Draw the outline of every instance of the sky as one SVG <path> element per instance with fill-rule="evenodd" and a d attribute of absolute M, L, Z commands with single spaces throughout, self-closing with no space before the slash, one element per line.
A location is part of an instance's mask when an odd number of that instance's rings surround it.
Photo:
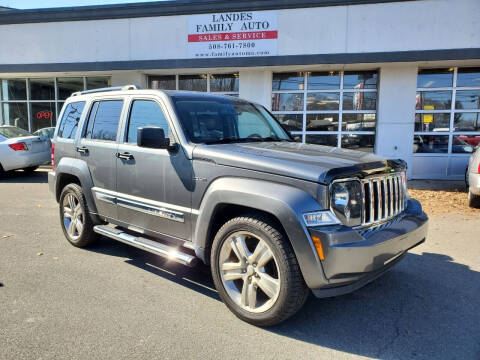
<path fill-rule="evenodd" d="M 146 2 L 159 1 L 157 0 L 0 0 L 0 6 L 10 7 L 20 9 L 48 8 L 53 7 L 85 6 L 92 5 L 119 4 L 130 3 Z"/>

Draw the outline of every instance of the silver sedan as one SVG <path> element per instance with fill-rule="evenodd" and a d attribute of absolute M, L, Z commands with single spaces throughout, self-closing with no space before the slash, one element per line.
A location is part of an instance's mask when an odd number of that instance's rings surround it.
<path fill-rule="evenodd" d="M 480 208 L 480 146 L 477 146 L 476 151 L 472 155 L 470 159 L 469 164 L 467 171 L 467 183 L 469 192 L 468 197 L 469 206 L 472 207 Z"/>
<path fill-rule="evenodd" d="M 28 132 L 18 127 L 8 125 L 0 126 L 0 174 L 6 171 L 21 169 L 25 171 L 34 171 L 40 165 L 49 161 L 51 154 L 51 143 L 49 139 L 44 137 L 35 136 Z"/>

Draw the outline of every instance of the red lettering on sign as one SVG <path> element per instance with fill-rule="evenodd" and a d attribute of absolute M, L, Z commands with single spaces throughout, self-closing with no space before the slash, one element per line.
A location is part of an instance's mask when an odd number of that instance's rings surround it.
<path fill-rule="evenodd" d="M 222 33 L 200 34 L 188 34 L 188 42 L 200 42 L 223 41 L 253 40 L 272 39 L 278 39 L 278 31 L 256 31 L 252 32 L 242 32 Z"/>
<path fill-rule="evenodd" d="M 39 119 L 52 119 L 53 117 L 53 112 L 49 111 L 40 111 L 36 113 L 36 118 Z"/>

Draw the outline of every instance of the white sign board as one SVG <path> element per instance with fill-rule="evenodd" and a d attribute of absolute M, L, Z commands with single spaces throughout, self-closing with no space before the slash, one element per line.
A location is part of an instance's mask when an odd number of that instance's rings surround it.
<path fill-rule="evenodd" d="M 277 17 L 277 11 L 260 11 L 256 12 L 246 12 L 224 13 L 193 15 L 188 17 L 188 58 L 239 57 L 264 56 L 277 55 L 277 40 L 278 36 Z"/>

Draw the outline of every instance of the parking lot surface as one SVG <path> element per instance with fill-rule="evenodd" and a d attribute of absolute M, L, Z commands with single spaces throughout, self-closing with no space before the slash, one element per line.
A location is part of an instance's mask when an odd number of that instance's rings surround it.
<path fill-rule="evenodd" d="M 46 171 L 38 171 L 30 177 L 18 172 L 0 180 L 0 359 L 141 359 L 150 358 L 173 359 L 346 359 L 369 358 L 396 359 L 480 359 L 480 217 L 471 214 L 447 213 L 431 217 L 429 237 L 425 243 L 416 248 L 394 269 L 371 284 L 351 294 L 331 299 L 317 299 L 311 296 L 306 305 L 295 317 L 280 325 L 269 329 L 256 328 L 237 319 L 220 301 L 207 268 L 201 267 L 192 269 L 170 263 L 142 251 L 105 238 L 90 249 L 78 249 L 68 244 L 60 228 L 57 205 L 48 189 Z"/>

